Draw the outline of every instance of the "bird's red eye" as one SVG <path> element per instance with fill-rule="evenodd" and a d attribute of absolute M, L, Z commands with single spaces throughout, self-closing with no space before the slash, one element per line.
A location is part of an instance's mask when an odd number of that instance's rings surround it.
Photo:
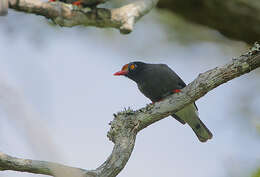
<path fill-rule="evenodd" d="M 135 65 L 133 64 L 131 65 L 130 66 L 131 71 L 132 70 L 135 69 Z"/>

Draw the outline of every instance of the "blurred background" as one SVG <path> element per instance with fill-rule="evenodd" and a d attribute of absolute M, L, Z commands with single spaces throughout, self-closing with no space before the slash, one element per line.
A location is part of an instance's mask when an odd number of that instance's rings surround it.
<path fill-rule="evenodd" d="M 10 10 L 8 16 L 0 18 L 0 151 L 16 157 L 52 161 L 87 169 L 94 169 L 104 162 L 111 152 L 113 145 L 106 136 L 109 127 L 108 123 L 113 119 L 113 114 L 126 108 L 138 109 L 151 102 L 138 91 L 135 83 L 123 77 L 113 77 L 113 73 L 121 69 L 122 65 L 132 61 L 141 61 L 153 63 L 166 63 L 182 77 L 186 83 L 193 81 L 199 74 L 215 67 L 226 63 L 234 57 L 238 56 L 247 50 L 249 46 L 242 42 L 233 41 L 226 38 L 216 31 L 197 25 L 189 23 L 180 17 L 161 10 L 154 10 L 143 18 L 137 23 L 133 32 L 128 35 L 121 35 L 117 30 L 86 27 L 63 28 L 53 25 L 43 17 L 17 12 Z M 190 128 L 169 117 L 150 126 L 138 134 L 135 148 L 129 161 L 118 177 L 130 177 L 134 176 L 151 177 L 170 177 L 174 176 L 183 177 L 191 176 L 196 177 L 233 177 L 257 176 L 257 172 L 260 165 L 260 94 L 260 71 L 258 69 L 250 73 L 226 83 L 215 89 L 197 101 L 201 119 L 213 133 L 213 139 L 204 144 L 199 142 Z M 0 177 L 22 177 L 45 176 L 33 174 L 9 171 L 0 172 Z"/>

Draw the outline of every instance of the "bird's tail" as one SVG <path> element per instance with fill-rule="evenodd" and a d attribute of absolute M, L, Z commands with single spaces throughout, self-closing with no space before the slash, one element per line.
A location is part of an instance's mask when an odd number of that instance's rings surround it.
<path fill-rule="evenodd" d="M 210 131 L 205 125 L 199 118 L 200 117 L 194 117 L 194 118 L 196 121 L 187 122 L 194 132 L 198 138 L 201 142 L 205 142 L 209 139 L 211 139 L 213 135 L 212 134 Z"/>
<path fill-rule="evenodd" d="M 205 142 L 209 139 L 211 139 L 213 135 L 212 134 L 208 128 L 205 125 L 199 118 L 197 112 L 197 110 L 194 104 L 192 104 L 187 106 L 175 114 L 187 123 L 192 129 L 198 138 L 201 142 Z"/>

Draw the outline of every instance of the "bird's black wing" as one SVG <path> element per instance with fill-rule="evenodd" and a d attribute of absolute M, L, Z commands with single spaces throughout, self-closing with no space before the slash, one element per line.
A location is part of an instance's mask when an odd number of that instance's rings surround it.
<path fill-rule="evenodd" d="M 171 79 L 174 86 L 174 89 L 181 89 L 185 87 L 186 85 L 184 81 L 169 67 L 167 67 L 169 66 L 165 64 L 161 64 L 161 68 L 164 68 L 164 70 L 167 74 L 169 78 L 170 79 Z M 173 114 L 172 117 L 173 117 L 178 121 L 183 124 L 187 123 L 184 121 L 175 114 Z M 194 104 L 195 106 L 197 110 L 198 110 L 198 109 L 195 103 Z"/>
<path fill-rule="evenodd" d="M 167 66 L 169 65 L 164 64 L 160 64 L 160 67 L 164 69 L 163 70 L 165 74 L 166 75 L 167 75 L 169 80 L 170 80 L 174 87 L 174 89 L 181 89 L 185 87 L 186 85 L 184 81 L 169 67 Z"/>
<path fill-rule="evenodd" d="M 186 85 L 184 81 L 169 67 L 167 67 L 169 66 L 165 64 L 161 64 L 169 74 L 167 74 L 173 78 L 171 79 L 177 80 L 177 85 L 179 88 L 177 89 L 181 89 L 185 87 L 186 87 Z M 198 108 L 196 104 L 194 103 L 195 106 L 198 111 Z"/>

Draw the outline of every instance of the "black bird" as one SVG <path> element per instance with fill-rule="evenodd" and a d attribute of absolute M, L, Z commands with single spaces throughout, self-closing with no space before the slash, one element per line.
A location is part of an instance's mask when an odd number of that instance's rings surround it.
<path fill-rule="evenodd" d="M 135 62 L 131 62 L 127 64 L 122 67 L 121 71 L 114 73 L 115 76 L 123 75 L 136 82 L 140 91 L 148 98 L 153 102 L 157 102 L 170 95 L 175 93 L 180 92 L 180 89 L 184 88 L 186 85 L 182 79 L 170 68 L 165 64 L 150 64 L 142 62 L 137 61 Z M 188 105 L 181 110 L 172 115 L 178 121 L 183 124 L 187 123 L 192 129 L 198 138 L 202 142 L 206 142 L 207 140 L 212 138 L 212 134 L 210 131 L 199 118 L 197 106 L 193 103 Z"/>

